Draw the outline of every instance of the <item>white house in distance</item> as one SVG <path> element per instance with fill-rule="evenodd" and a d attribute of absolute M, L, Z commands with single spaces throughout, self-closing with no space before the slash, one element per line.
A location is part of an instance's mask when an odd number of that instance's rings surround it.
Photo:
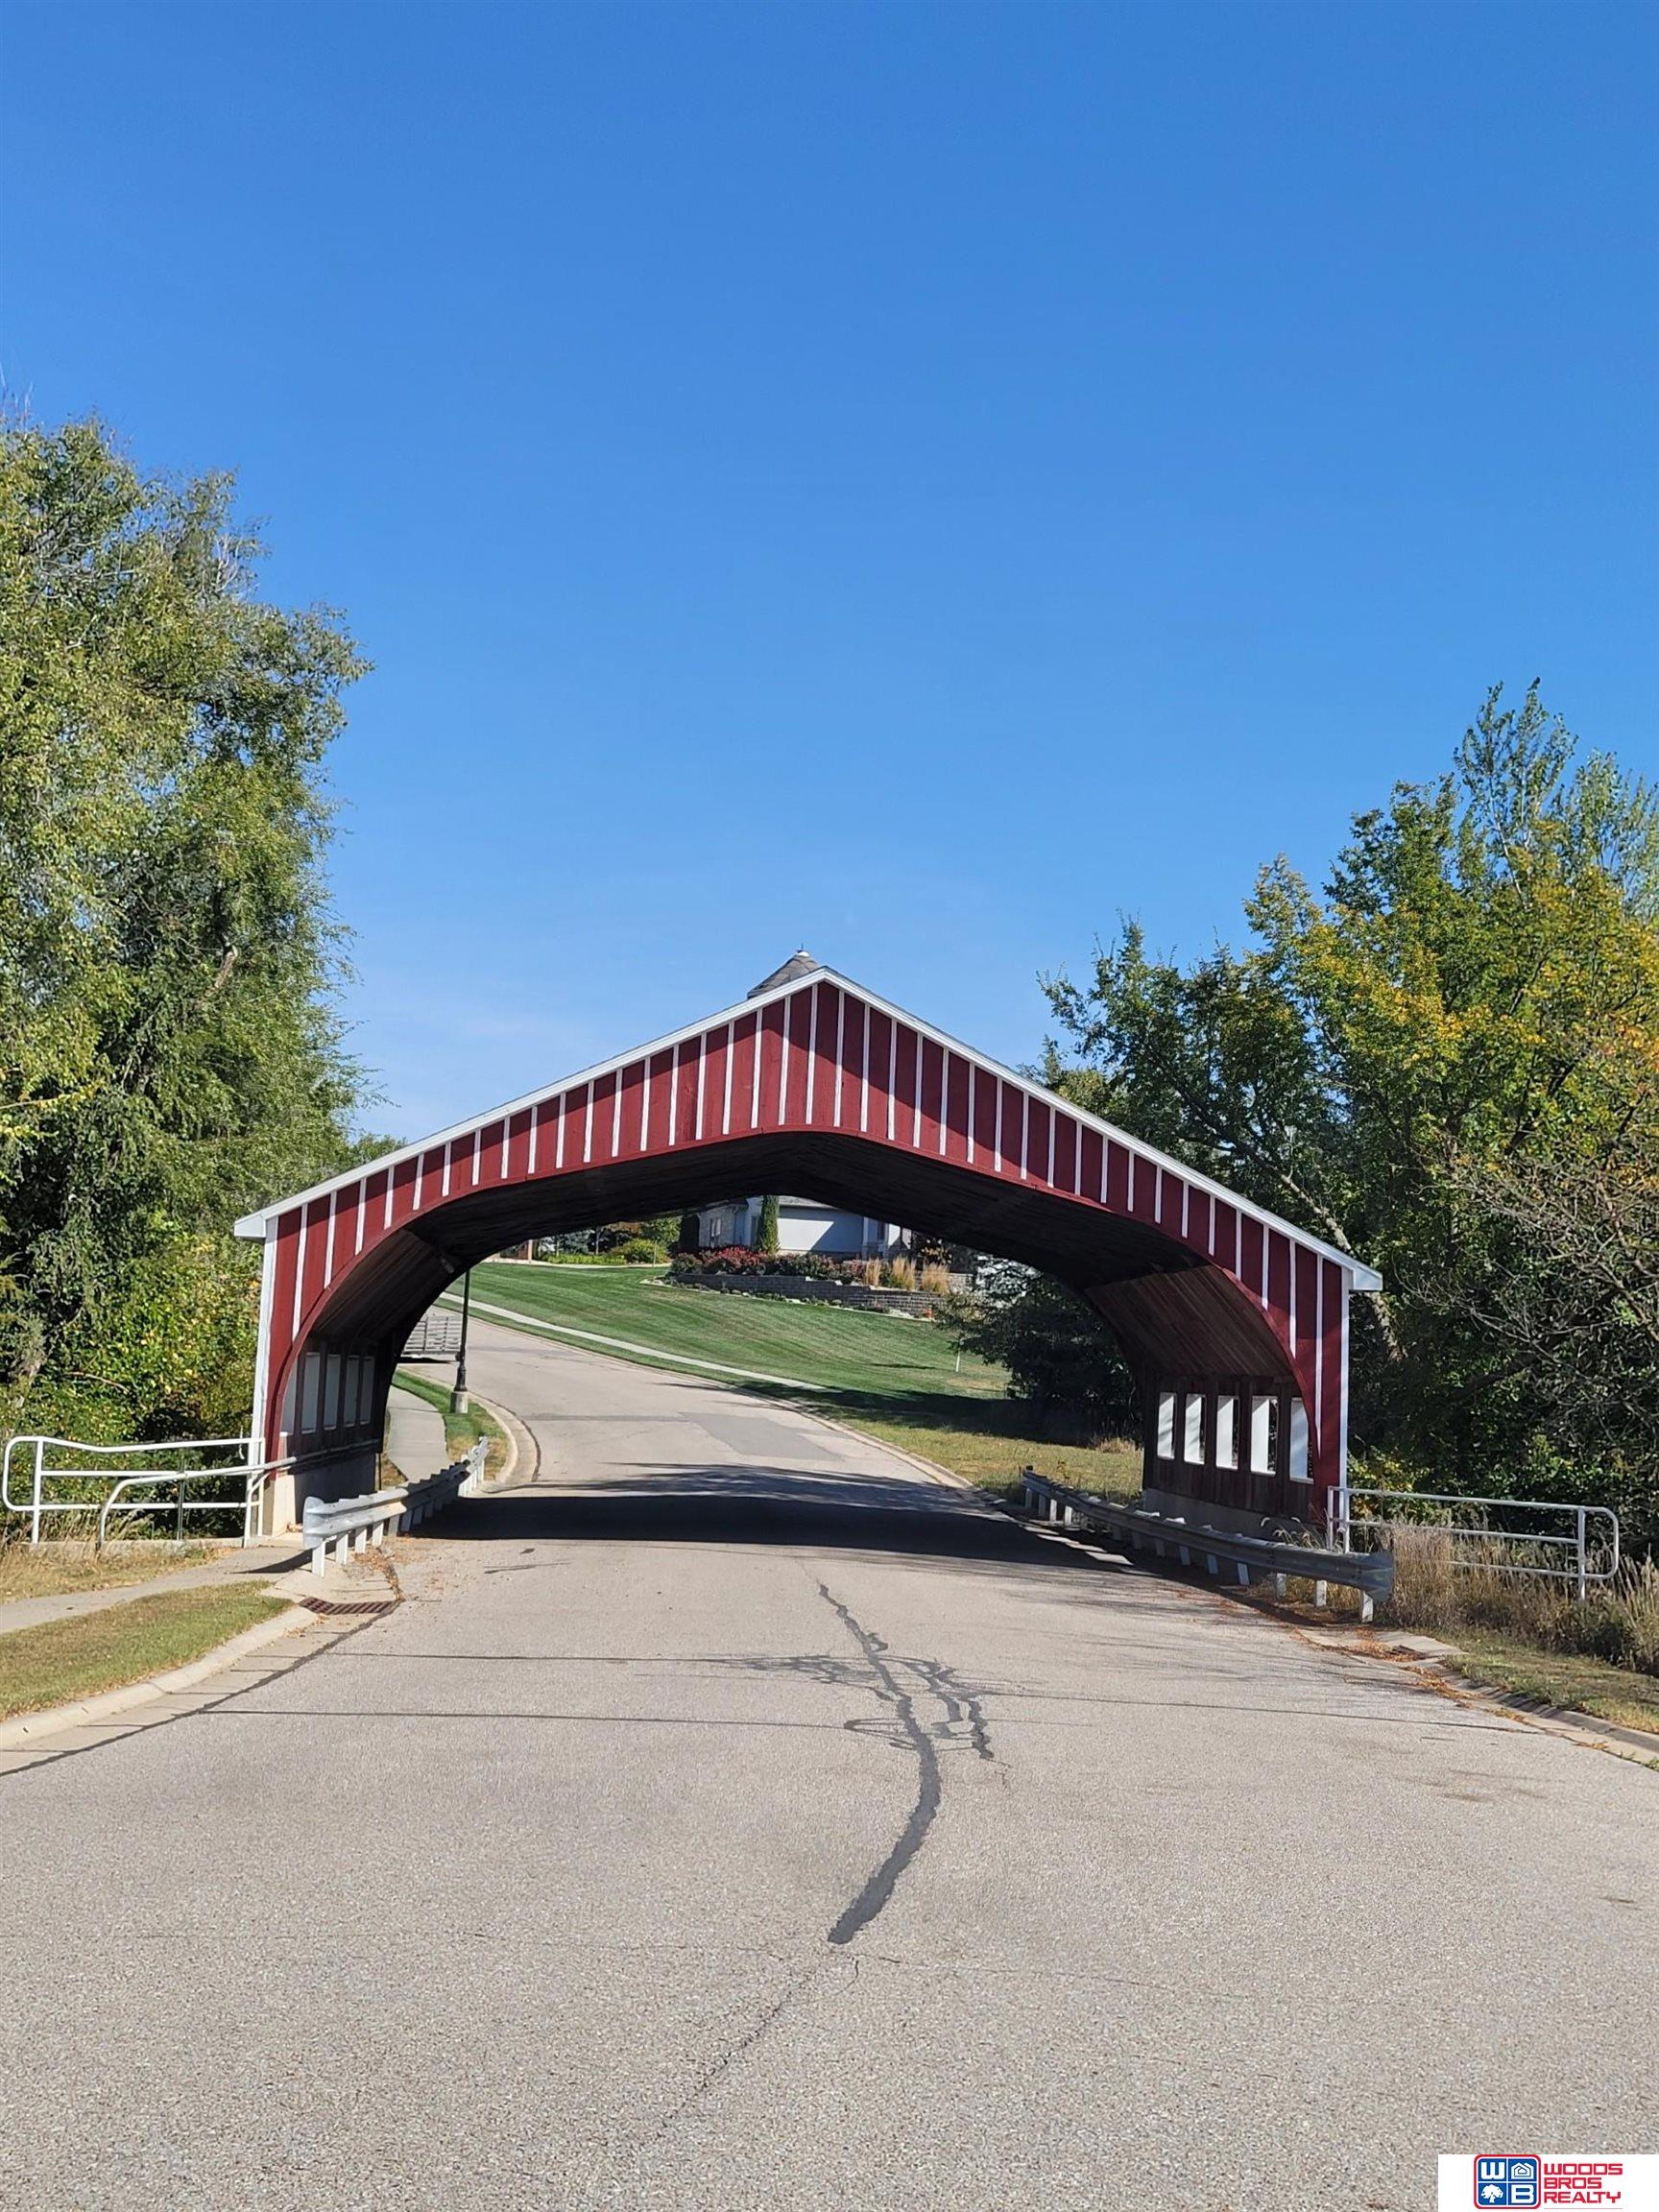
<path fill-rule="evenodd" d="M 804 1197 L 780 1196 L 778 1202 L 780 1253 L 816 1253 L 826 1257 L 891 1259 L 911 1249 L 910 1233 L 902 1226 L 851 1214 Z M 703 1249 L 753 1248 L 758 1233 L 763 1197 L 756 1196 L 717 1203 L 698 1210 L 698 1240 Z"/>

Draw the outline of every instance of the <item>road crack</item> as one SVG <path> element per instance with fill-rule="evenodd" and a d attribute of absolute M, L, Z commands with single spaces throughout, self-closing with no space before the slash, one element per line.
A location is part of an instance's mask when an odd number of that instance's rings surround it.
<path fill-rule="evenodd" d="M 935 1733 L 918 1718 L 913 1695 L 894 1669 L 907 1667 L 946 1707 L 946 1729 L 959 1728 L 966 1718 L 974 1750 L 983 1760 L 993 1758 L 988 1730 L 976 1697 L 957 1685 L 940 1661 L 893 1661 L 885 1640 L 867 1629 L 821 1580 L 817 1589 L 858 1646 L 873 1672 L 875 1694 L 889 1709 L 898 1726 L 892 1740 L 912 1750 L 917 1766 L 917 1800 L 897 1840 L 829 1931 L 829 1943 L 843 1947 L 878 1917 L 891 1898 L 897 1882 L 920 1851 L 940 1807 L 942 1777 Z"/>

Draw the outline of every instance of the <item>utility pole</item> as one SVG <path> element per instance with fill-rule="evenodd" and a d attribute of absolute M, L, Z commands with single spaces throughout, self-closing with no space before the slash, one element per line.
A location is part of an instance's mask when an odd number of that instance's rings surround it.
<path fill-rule="evenodd" d="M 460 1344 L 458 1353 L 455 1381 L 451 1395 L 451 1411 L 458 1413 L 467 1413 L 469 1405 L 467 1375 L 467 1356 L 469 1309 L 470 1269 L 463 1277 L 463 1297 Z"/>

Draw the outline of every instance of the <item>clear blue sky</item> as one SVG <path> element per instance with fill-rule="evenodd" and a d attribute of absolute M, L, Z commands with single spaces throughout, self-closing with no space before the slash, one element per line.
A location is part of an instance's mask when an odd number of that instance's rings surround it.
<path fill-rule="evenodd" d="M 373 1123 L 408 1137 L 728 1001 L 800 945 L 1005 1058 L 1032 1056 L 1046 1028 L 1037 970 L 1083 963 L 1125 910 L 1188 952 L 1229 931 L 1257 865 L 1280 850 L 1317 875 L 1355 809 L 1440 766 L 1488 683 L 1533 678 L 1586 737 L 1655 767 L 1655 10 L 1591 5 L 811 7 L 10 4 L 5 18 L 4 380 L 43 420 L 100 411 L 148 465 L 237 470 L 245 510 L 268 519 L 270 593 L 343 607 L 373 662 L 332 769 L 344 809 L 333 883 L 356 940 L 355 1041 L 388 1093 Z"/>

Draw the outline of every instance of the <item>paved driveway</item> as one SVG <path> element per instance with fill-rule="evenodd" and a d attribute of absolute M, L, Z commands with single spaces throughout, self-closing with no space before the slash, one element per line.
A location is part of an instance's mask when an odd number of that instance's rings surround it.
<path fill-rule="evenodd" d="M 1659 1774 L 1426 1693 L 1387 1668 L 1333 1656 L 1219 1599 L 1043 1543 L 872 1446 L 731 1391 L 483 1330 L 474 1382 L 525 1415 L 544 1455 L 536 1484 L 464 1509 L 398 1548 L 407 1604 L 290 1673 L 198 1715 L 2 1779 L 0 2201 L 27 2207 L 462 2206 L 760 2208 L 1234 2206 L 1239 2212 L 1431 2205 L 1437 2149 L 1651 2150 Z"/>

